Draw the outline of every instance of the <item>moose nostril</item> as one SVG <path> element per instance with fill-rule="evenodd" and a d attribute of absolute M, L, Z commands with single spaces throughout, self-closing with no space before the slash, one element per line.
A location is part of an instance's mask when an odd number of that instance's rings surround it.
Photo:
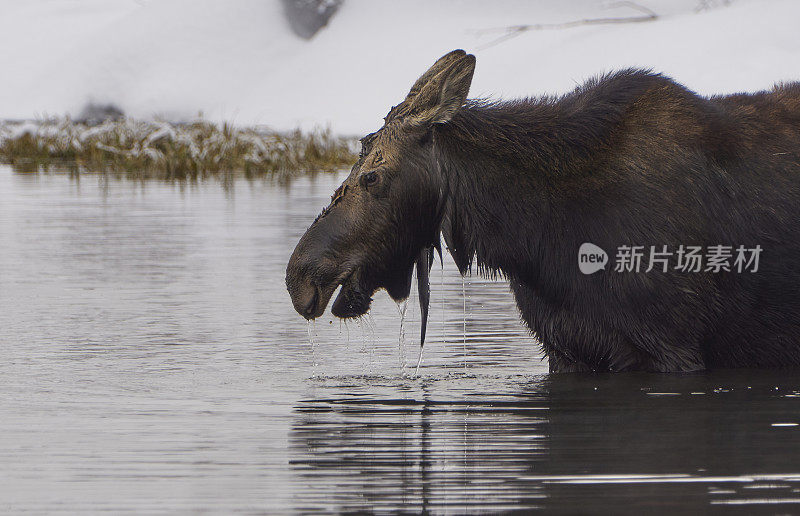
<path fill-rule="evenodd" d="M 318 301 L 319 294 L 317 289 L 315 288 L 312 298 L 306 306 L 304 310 L 304 315 L 308 317 L 312 316 L 316 310 L 316 306 Z"/>
<path fill-rule="evenodd" d="M 309 320 L 313 318 L 317 315 L 322 294 L 316 283 L 303 270 L 298 268 L 292 259 L 287 269 L 286 284 L 293 305 L 298 314 Z"/>

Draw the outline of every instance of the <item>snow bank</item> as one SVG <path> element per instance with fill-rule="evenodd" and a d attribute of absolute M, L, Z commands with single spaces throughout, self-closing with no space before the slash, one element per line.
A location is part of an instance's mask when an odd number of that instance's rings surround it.
<path fill-rule="evenodd" d="M 756 90 L 770 87 L 775 81 L 800 79 L 800 40 L 797 36 L 800 4 L 797 0 L 734 0 L 731 5 L 694 13 L 699 0 L 643 0 L 639 3 L 659 14 L 657 21 L 631 24 L 589 25 L 568 29 L 527 31 L 492 46 L 505 27 L 523 24 L 562 23 L 581 19 L 642 15 L 628 5 L 610 5 L 596 0 L 509 0 L 490 2 L 475 0 L 347 0 L 329 25 L 308 42 L 290 32 L 277 0 L 27 0 L 0 0 L 0 118 L 24 119 L 80 112 L 87 102 L 114 103 L 131 116 L 187 120 L 202 112 L 207 119 L 245 124 L 265 124 L 277 129 L 329 125 L 338 132 L 357 134 L 377 128 L 389 107 L 401 100 L 415 78 L 443 53 L 460 47 L 476 54 L 478 61 L 471 96 L 513 97 L 565 92 L 592 75 L 620 67 L 637 66 L 662 71 L 703 94 Z"/>

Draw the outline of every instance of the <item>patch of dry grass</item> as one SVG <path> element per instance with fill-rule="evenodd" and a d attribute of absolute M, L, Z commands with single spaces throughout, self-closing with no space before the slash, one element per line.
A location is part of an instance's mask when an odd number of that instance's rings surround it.
<path fill-rule="evenodd" d="M 203 121 L 186 124 L 126 119 L 90 126 L 65 119 L 53 119 L 39 122 L 0 123 L 0 162 L 11 164 L 19 171 L 34 171 L 56 167 L 67 167 L 78 171 L 101 172 L 140 179 L 196 179 L 221 175 L 243 174 L 249 177 L 267 176 L 286 176 L 304 172 L 330 171 L 348 167 L 356 160 L 357 140 L 333 136 L 328 130 L 305 132 L 278 133 L 258 128 L 239 128 L 226 124 L 218 125 Z"/>

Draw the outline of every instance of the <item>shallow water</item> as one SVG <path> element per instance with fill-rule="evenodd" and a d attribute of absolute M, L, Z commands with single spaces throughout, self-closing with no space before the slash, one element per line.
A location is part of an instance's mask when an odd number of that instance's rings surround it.
<path fill-rule="evenodd" d="M 520 323 L 506 284 L 469 277 L 463 285 L 451 261 L 431 272 L 431 319 L 419 378 L 410 377 L 417 362 L 419 315 L 415 297 L 409 303 L 401 340 L 399 311 L 384 293 L 377 295 L 370 317 L 342 325 L 327 314 L 310 327 L 294 312 L 283 283 L 285 264 L 294 245 L 341 179 L 324 175 L 298 179 L 288 185 L 240 180 L 224 187 L 213 181 L 192 186 L 105 180 L 98 176 L 25 175 L 0 166 L 0 509 L 4 512 L 162 512 L 267 513 L 374 510 L 455 513 L 541 508 L 563 512 L 799 512 L 800 496 L 800 382 L 793 372 L 728 371 L 687 375 L 549 375 L 536 346 Z"/>

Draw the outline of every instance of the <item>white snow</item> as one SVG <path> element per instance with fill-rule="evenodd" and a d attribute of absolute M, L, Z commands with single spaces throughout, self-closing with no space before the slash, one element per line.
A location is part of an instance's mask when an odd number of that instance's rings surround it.
<path fill-rule="evenodd" d="M 589 18 L 642 16 L 629 5 L 591 0 L 497 0 L 347 0 L 328 26 L 307 42 L 290 33 L 277 0 L 0 0 L 0 119 L 32 119 L 50 115 L 77 114 L 88 101 L 114 103 L 133 117 L 181 120 L 198 116 L 242 124 L 264 124 L 279 129 L 330 125 L 337 133 L 358 134 L 377 128 L 389 107 L 401 100 L 416 77 L 445 52 L 459 47 L 476 54 L 478 60 L 471 96 L 511 97 L 563 93 L 592 75 L 631 65 L 663 72 L 704 95 L 769 88 L 774 82 L 800 80 L 800 3 L 796 0 L 737 0 L 695 13 L 699 0 L 642 0 L 638 3 L 659 14 L 657 21 L 523 32 L 496 45 L 489 46 L 510 25 L 560 23 Z"/>

